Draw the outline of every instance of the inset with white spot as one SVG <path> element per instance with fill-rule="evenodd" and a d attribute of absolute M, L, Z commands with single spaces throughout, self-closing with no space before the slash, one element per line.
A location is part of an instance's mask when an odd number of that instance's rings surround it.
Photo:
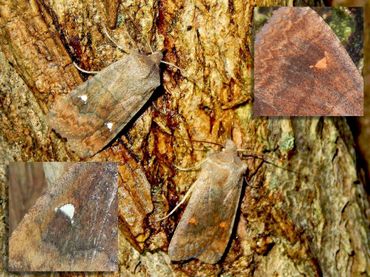
<path fill-rule="evenodd" d="M 55 212 L 60 211 L 66 216 L 70 219 L 71 224 L 75 223 L 74 222 L 73 217 L 74 217 L 75 209 L 74 205 L 69 203 L 54 209 Z"/>

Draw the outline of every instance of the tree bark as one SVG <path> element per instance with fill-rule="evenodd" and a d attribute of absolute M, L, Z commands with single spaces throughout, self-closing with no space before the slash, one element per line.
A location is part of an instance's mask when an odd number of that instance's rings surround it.
<path fill-rule="evenodd" d="M 145 1 L 121 2 L 117 11 L 104 1 L 70 1 L 65 2 L 33 0 L 13 4 L 8 1 L 0 1 L 1 122 L 0 151 L 2 158 L 1 181 L 2 199 L 6 194 L 5 165 L 12 160 L 35 161 L 77 161 L 81 159 L 67 148 L 64 140 L 47 127 L 45 115 L 57 95 L 66 94 L 89 77 L 78 72 L 72 61 L 87 70 L 100 70 L 125 55 L 104 36 L 103 27 L 111 27 L 117 18 L 116 27 L 107 30 L 123 48 L 149 53 L 151 48 L 164 51 L 164 60 L 180 67 L 181 71 L 169 66 L 163 66 L 162 86 L 156 91 L 152 99 L 112 143 L 88 161 L 121 161 L 119 190 L 120 240 L 120 275 L 125 276 L 210 276 L 218 274 L 268 276 L 274 275 L 345 276 L 369 275 L 369 204 L 363 183 L 357 171 L 353 136 L 345 118 L 255 118 L 252 114 L 252 27 L 253 9 L 255 5 L 288 5 L 285 1 L 250 2 L 246 1 Z M 224 259 L 215 265 L 207 265 L 195 260 L 183 263 L 171 263 L 167 254 L 167 247 L 185 206 L 166 220 L 160 221 L 178 202 L 196 179 L 198 171 L 180 171 L 177 167 L 191 167 L 204 159 L 208 151 L 221 151 L 220 147 L 200 141 L 223 143 L 230 137 L 238 146 L 273 163 L 266 163 L 255 157 L 244 157 L 248 170 L 235 230 Z M 2 253 L 6 254 L 5 199 L 0 212 L 4 219 L 0 222 Z M 6 273 L 5 259 L 1 269 Z"/>

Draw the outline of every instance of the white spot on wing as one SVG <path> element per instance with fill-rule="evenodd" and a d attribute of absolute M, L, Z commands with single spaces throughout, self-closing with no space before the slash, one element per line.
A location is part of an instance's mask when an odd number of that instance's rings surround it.
<path fill-rule="evenodd" d="M 88 97 L 88 96 L 84 94 L 84 95 L 77 96 L 84 102 L 82 103 L 86 104 L 87 103 Z"/>
<path fill-rule="evenodd" d="M 75 211 L 75 208 L 73 204 L 68 203 L 58 208 L 55 208 L 54 211 L 57 212 L 59 210 L 70 219 L 71 223 L 73 223 L 73 219 Z"/>
<path fill-rule="evenodd" d="M 112 122 L 109 122 L 105 123 L 105 124 L 110 131 L 112 130 L 113 124 Z"/>

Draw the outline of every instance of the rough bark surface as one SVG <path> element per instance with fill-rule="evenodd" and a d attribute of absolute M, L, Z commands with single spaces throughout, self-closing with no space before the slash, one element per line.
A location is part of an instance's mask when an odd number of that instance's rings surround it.
<path fill-rule="evenodd" d="M 368 245 L 369 241 L 368 199 L 357 171 L 353 137 L 346 120 L 342 118 L 280 119 L 254 118 L 251 112 L 252 28 L 253 5 L 287 5 L 285 1 L 262 1 L 256 2 L 236 1 L 141 1 L 122 1 L 117 12 L 117 25 L 108 32 L 126 49 L 138 49 L 149 52 L 148 43 L 155 50 L 164 50 L 164 60 L 181 67 L 181 72 L 169 66 L 163 66 L 162 86 L 151 100 L 110 146 L 90 160 L 124 162 L 121 169 L 120 218 L 120 275 L 125 276 L 188 276 L 201 275 L 298 276 L 302 275 L 317 276 L 357 276 L 370 274 Z M 6 254 L 6 186 L 5 165 L 12 160 L 42 160 L 75 161 L 80 159 L 67 149 L 65 142 L 47 127 L 45 116 L 56 95 L 66 94 L 89 76 L 79 74 L 71 63 L 72 59 L 86 70 L 100 70 L 124 55 L 103 34 L 104 25 L 111 27 L 112 8 L 104 5 L 106 1 L 33 1 L 0 2 L 0 65 L 1 115 L 0 156 L 2 157 L 1 184 L 2 199 L 0 228 L 2 253 Z M 198 172 L 179 171 L 176 166 L 190 167 L 204 159 L 208 151 L 220 151 L 220 148 L 197 140 L 223 143 L 230 137 L 238 146 L 275 163 L 278 167 L 246 155 L 244 160 L 249 167 L 235 230 L 224 259 L 216 265 L 207 265 L 195 260 L 184 263 L 171 263 L 167 255 L 167 247 L 184 207 L 168 219 L 159 222 L 179 201 L 197 177 Z M 137 186 L 124 186 L 129 182 L 136 182 L 132 167 L 146 174 L 152 194 L 139 201 Z M 140 220 L 131 220 L 123 211 L 129 211 L 130 204 Z M 0 269 L 6 274 L 6 255 Z M 125 201 L 125 195 L 130 195 L 130 201 Z"/>

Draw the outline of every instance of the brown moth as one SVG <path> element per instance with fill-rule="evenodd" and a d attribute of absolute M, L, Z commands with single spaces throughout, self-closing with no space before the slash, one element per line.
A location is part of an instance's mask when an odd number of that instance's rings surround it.
<path fill-rule="evenodd" d="M 172 261 L 181 261 L 196 258 L 203 262 L 213 264 L 218 262 L 222 257 L 228 244 L 233 227 L 240 199 L 243 182 L 243 176 L 248 167 L 238 158 L 235 144 L 231 140 L 227 140 L 225 148 L 222 152 L 210 154 L 202 164 L 201 171 L 198 178 L 194 184 L 192 193 L 184 213 L 176 229 L 169 245 L 168 253 Z"/>
<path fill-rule="evenodd" d="M 94 155 L 110 142 L 128 123 L 150 98 L 153 92 L 160 84 L 160 73 L 159 64 L 163 56 L 161 52 L 156 52 L 147 56 L 134 52 L 107 67 L 90 79 L 79 86 L 70 93 L 57 99 L 50 111 L 47 117 L 49 126 L 62 136 L 66 138 L 69 147 L 81 157 L 88 157 Z"/>
<path fill-rule="evenodd" d="M 258 116 L 359 116 L 363 114 L 363 78 L 338 38 L 321 16 L 309 7 L 281 7 L 275 11 L 269 20 L 256 35 L 254 46 L 254 101 L 253 113 Z"/>

